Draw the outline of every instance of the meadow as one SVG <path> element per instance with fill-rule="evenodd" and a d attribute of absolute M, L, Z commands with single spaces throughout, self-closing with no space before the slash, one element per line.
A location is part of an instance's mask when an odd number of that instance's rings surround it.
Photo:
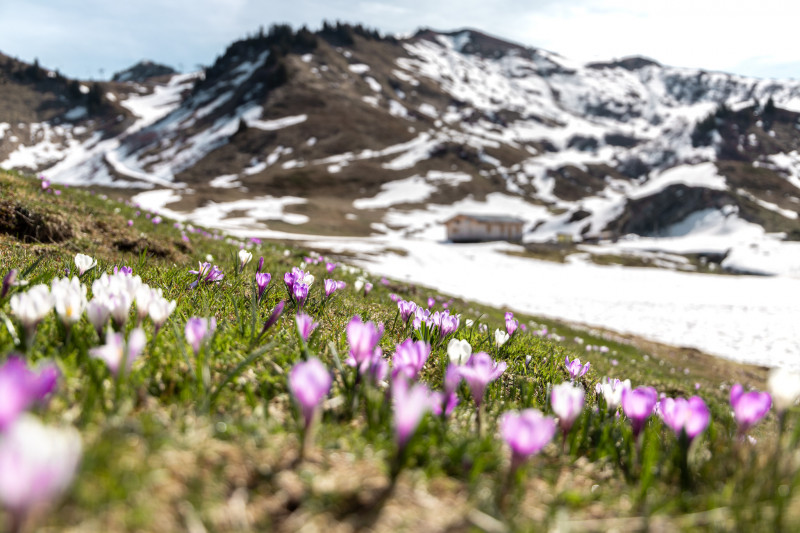
<path fill-rule="evenodd" d="M 642 530 L 791 531 L 800 524 L 797 501 L 800 375 L 740 365 L 460 300 L 426 287 L 375 277 L 335 257 L 255 239 L 242 240 L 204 228 L 188 226 L 88 190 L 60 187 L 40 178 L 0 173 L 0 496 L 0 522 L 8 531 L 441 531 Z"/>

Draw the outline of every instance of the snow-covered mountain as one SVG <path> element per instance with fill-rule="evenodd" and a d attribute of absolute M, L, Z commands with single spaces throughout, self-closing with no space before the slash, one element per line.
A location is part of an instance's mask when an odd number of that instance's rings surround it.
<path fill-rule="evenodd" d="M 282 26 L 232 44 L 206 72 L 90 86 L 106 107 L 101 122 L 80 99 L 57 98 L 59 108 L 49 115 L 30 113 L 21 118 L 0 106 L 0 159 L 3 167 L 42 172 L 57 182 L 127 187 L 140 203 L 182 214 L 191 220 L 236 230 L 364 236 L 378 234 L 443 239 L 442 221 L 457 212 L 513 213 L 527 220 L 526 242 L 571 241 L 595 256 L 636 254 L 640 261 L 689 269 L 697 266 L 685 258 L 716 261 L 733 270 L 799 274 L 795 241 L 800 239 L 800 82 L 754 79 L 730 74 L 669 67 L 643 57 L 580 65 L 547 51 L 523 47 L 471 30 L 443 33 L 423 29 L 409 39 L 384 38 L 359 26 L 327 25 L 317 33 Z M 14 80 L 20 65 L 4 70 L 7 83 L 0 84 L 0 101 L 19 90 L 36 92 L 29 82 Z M 89 85 L 78 85 L 80 94 L 88 94 Z"/>

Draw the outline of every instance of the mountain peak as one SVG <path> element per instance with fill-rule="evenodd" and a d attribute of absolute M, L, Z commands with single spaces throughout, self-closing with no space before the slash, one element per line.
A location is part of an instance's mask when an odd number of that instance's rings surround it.
<path fill-rule="evenodd" d="M 449 31 L 438 31 L 427 28 L 421 28 L 413 37 L 431 40 L 435 40 L 439 37 L 444 37 L 452 40 L 454 48 L 461 53 L 475 55 L 491 59 L 502 57 L 511 52 L 527 55 L 534 49 L 513 42 L 496 37 L 472 28 L 465 28 Z"/>
<path fill-rule="evenodd" d="M 148 60 L 143 60 L 126 69 L 115 73 L 112 77 L 112 81 L 119 82 L 141 82 L 153 78 L 163 76 L 170 76 L 177 73 L 174 69 L 168 66 Z"/>

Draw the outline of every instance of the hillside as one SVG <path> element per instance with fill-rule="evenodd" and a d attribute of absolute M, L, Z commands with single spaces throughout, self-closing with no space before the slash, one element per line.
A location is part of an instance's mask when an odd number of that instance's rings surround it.
<path fill-rule="evenodd" d="M 112 129 L 87 117 L 59 130 L 60 142 L 21 134 L 16 120 L 0 111 L 0 159 L 4 167 L 44 173 L 55 182 L 124 187 L 142 204 L 231 230 L 325 235 L 439 237 L 441 220 L 458 211 L 497 213 L 512 210 L 527 221 L 525 242 L 605 243 L 612 246 L 580 248 L 598 261 L 622 254 L 652 265 L 645 252 L 659 250 L 688 257 L 696 270 L 711 262 L 732 272 L 796 274 L 797 246 L 781 244 L 800 238 L 798 207 L 800 82 L 753 79 L 735 75 L 671 67 L 640 57 L 582 65 L 547 51 L 524 47 L 471 29 L 444 33 L 424 29 L 405 39 L 385 37 L 362 27 L 336 24 L 314 32 L 282 26 L 234 43 L 203 73 L 135 82 L 99 84 L 107 98 L 124 111 Z M 50 132 L 54 115 L 29 115 L 23 127 Z M 32 88 L 15 80 L 4 89 L 19 94 Z M 431 212 L 437 215 L 418 225 L 413 221 Z M 546 257 L 532 244 L 527 252 Z"/>
<path fill-rule="evenodd" d="M 0 301 L 0 401 L 18 392 L 8 384 L 12 365 L 25 365 L 26 387 L 55 369 L 54 389 L 34 386 L 27 407 L 5 401 L 0 427 L 0 464 L 25 465 L 11 479 L 0 469 L 0 517 L 12 532 L 30 529 L 122 531 L 200 529 L 219 531 L 321 529 L 343 531 L 547 530 L 556 528 L 587 531 L 647 529 L 674 530 L 713 527 L 724 530 L 792 529 L 798 524 L 796 443 L 798 408 L 791 407 L 778 419 L 774 410 L 794 401 L 794 393 L 773 390 L 776 405 L 757 427 L 738 426 L 728 402 L 735 382 L 754 389 L 765 388 L 765 369 L 724 362 L 698 353 L 565 325 L 453 298 L 431 288 L 373 277 L 337 258 L 299 249 L 246 240 L 164 218 L 113 198 L 17 175 L 0 173 L 0 248 L 5 286 Z M 98 334 L 93 312 L 65 313 L 63 307 L 47 308 L 33 328 L 18 300 L 43 289 L 61 302 L 62 276 L 72 276 L 95 305 L 111 285 L 146 287 L 174 306 L 163 320 L 145 306 L 142 291 Z M 691 441 L 676 436 L 666 400 L 659 416 L 640 417 L 595 388 L 605 375 L 631 379 L 632 387 L 651 386 L 670 398 L 700 396 L 709 418 Z M 317 357 L 331 382 L 311 417 L 296 404 L 306 398 L 292 376 L 300 364 Z M 526 448 L 523 428 L 510 432 L 506 414 L 529 408 L 541 409 L 547 425 L 555 415 L 564 429 L 544 438 L 544 425 L 535 431 L 536 449 Z M 453 371 L 461 377 L 452 392 L 458 405 L 441 417 L 426 413 L 430 391 L 447 390 Z M 500 372 L 481 386 L 467 375 L 478 364 L 460 360 L 464 341 Z M 442 322 L 403 323 L 397 298 L 428 306 Z M 581 402 L 570 414 L 550 401 L 557 386 L 580 392 Z M 287 292 L 284 280 L 293 267 L 305 269 L 306 290 Z M 421 363 L 399 345 L 407 339 L 431 344 Z M 369 344 L 371 366 L 351 367 L 345 360 Z M 351 330 L 353 321 L 376 329 L 360 342 Z M 205 259 L 215 265 L 214 277 L 189 272 Z M 196 336 L 199 318 L 215 321 L 212 334 Z M 78 251 L 97 260 L 87 271 L 78 272 Z M 117 329 L 126 349 L 97 351 L 106 341 L 112 347 Z M 260 302 L 256 272 L 271 274 Z M 119 248 L 119 240 L 138 237 L 141 249 Z M 297 326 L 303 312 L 317 324 L 309 330 Z M 581 369 L 564 364 L 577 356 L 592 364 Z M 26 220 L 37 220 L 36 228 L 53 228 L 49 233 L 31 233 Z M 325 278 L 345 282 L 327 296 Z M 784 386 L 797 388 L 796 375 L 784 374 Z M 46 457 L 49 477 L 35 478 Z M 278 306 L 286 306 L 276 320 L 268 320 Z M 240 249 L 253 255 L 242 267 Z M 56 481 L 34 485 L 33 479 Z"/>

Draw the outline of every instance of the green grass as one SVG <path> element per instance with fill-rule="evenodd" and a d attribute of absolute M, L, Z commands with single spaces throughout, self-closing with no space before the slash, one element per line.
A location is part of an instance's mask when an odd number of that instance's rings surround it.
<path fill-rule="evenodd" d="M 31 519 L 31 527 L 47 530 L 108 531 L 168 531 L 194 529 L 201 523 L 208 531 L 291 530 L 310 524 L 320 529 L 433 530 L 455 529 L 541 530 L 559 527 L 578 530 L 640 529 L 791 530 L 797 526 L 797 411 L 788 412 L 786 433 L 779 435 L 773 414 L 752 431 L 759 441 L 753 445 L 737 442 L 727 397 L 732 382 L 764 388 L 764 370 L 726 362 L 697 353 L 529 316 L 516 316 L 527 328 L 498 350 L 489 334 L 503 326 L 503 311 L 442 295 L 433 289 L 377 279 L 368 297 L 352 288 L 363 272 L 342 266 L 329 275 L 322 264 L 307 267 L 316 277 L 305 310 L 321 323 L 308 341 L 308 350 L 329 367 L 335 378 L 307 455 L 299 461 L 301 420 L 288 391 L 287 374 L 305 356 L 294 327 L 295 307 L 289 303 L 280 321 L 259 339 L 260 328 L 274 306 L 286 297 L 282 276 L 310 253 L 273 243 L 256 244 L 188 232 L 188 244 L 170 220 L 156 226 L 133 208 L 72 188 L 57 196 L 42 192 L 38 180 L 0 174 L 0 190 L 5 201 L 69 227 L 70 237 L 48 243 L 21 243 L 19 237 L 0 232 L 1 275 L 12 268 L 29 271 L 24 278 L 34 285 L 64 274 L 77 251 L 97 257 L 99 264 L 80 279 L 87 286 L 117 265 L 128 265 L 151 287 L 158 287 L 178 306 L 157 336 L 146 320 L 147 347 L 129 375 L 115 384 L 102 362 L 86 356 L 101 341 L 84 316 L 68 337 L 53 312 L 40 324 L 32 347 L 17 346 L 6 324 L 20 334 L 7 297 L 0 304 L 0 359 L 22 351 L 32 364 L 53 360 L 63 375 L 50 403 L 34 410 L 48 424 L 73 426 L 80 432 L 85 450 L 76 480 L 61 499 Z M 363 385 L 353 390 L 354 370 L 339 364 L 349 352 L 344 327 L 354 315 L 386 326 L 380 345 L 387 357 L 410 332 L 398 319 L 391 292 L 423 304 L 430 295 L 463 318 L 455 336 L 508 363 L 508 371 L 487 390 L 482 432 L 477 431 L 474 407 L 464 384 L 460 390 L 461 403 L 448 421 L 427 414 L 407 448 L 396 483 L 390 475 L 397 455 L 387 390 Z M 710 407 L 713 422 L 689 449 L 690 484 L 682 486 L 677 438 L 658 419 L 651 417 L 638 448 L 625 417 L 606 414 L 593 388 L 602 376 L 630 378 L 634 386 L 651 385 L 670 396 L 702 395 Z M 534 407 L 552 415 L 547 396 L 552 385 L 569 379 L 563 362 L 566 355 L 592 361 L 592 370 L 578 382 L 585 388 L 587 406 L 563 445 L 559 436 L 508 480 L 509 450 L 498 434 L 497 420 L 507 410 Z M 216 317 L 219 328 L 197 358 L 182 337 L 188 317 Z M 191 270 L 210 254 L 226 275 L 222 283 L 190 289 Z M 435 343 L 421 380 L 440 391 L 447 357 L 446 340 Z M 270 292 L 261 304 L 253 305 L 254 269 L 260 255 L 272 277 Z M 235 253 L 243 243 L 251 247 L 255 259 L 237 276 Z M 346 281 L 347 287 L 325 302 L 321 282 L 327 277 Z M 532 333 L 545 326 L 559 337 L 547 339 Z M 117 242 L 137 242 L 135 253 L 123 251 Z M 585 350 L 585 345 L 608 346 L 608 353 Z M 488 333 L 479 332 L 478 322 L 488 324 Z"/>

